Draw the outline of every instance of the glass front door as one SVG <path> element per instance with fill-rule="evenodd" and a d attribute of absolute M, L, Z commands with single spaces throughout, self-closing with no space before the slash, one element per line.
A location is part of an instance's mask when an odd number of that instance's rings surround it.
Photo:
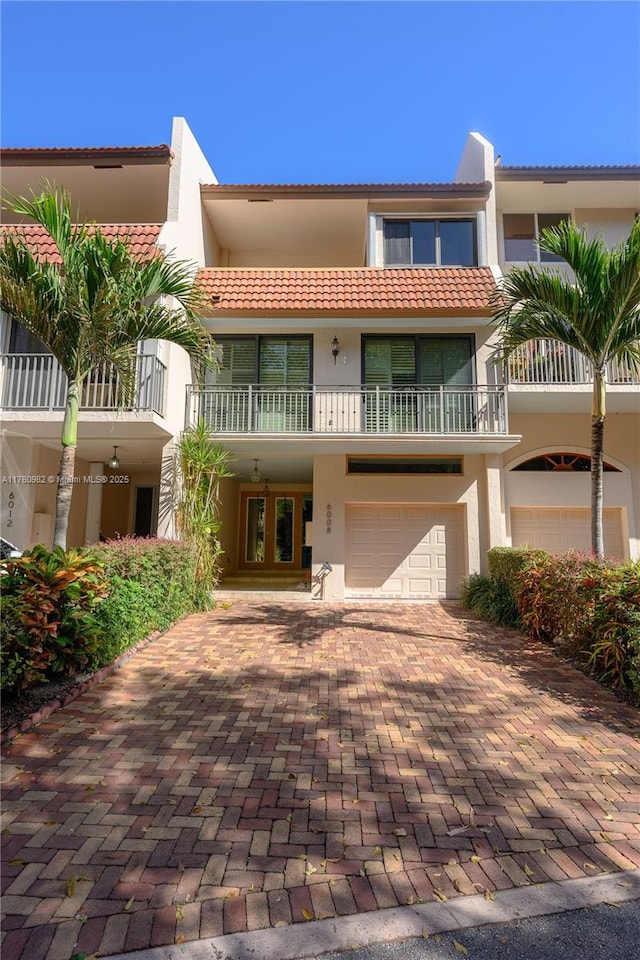
<path fill-rule="evenodd" d="M 310 518 L 310 496 L 299 493 L 271 493 L 267 496 L 244 492 L 241 501 L 241 545 L 240 566 L 247 568 L 282 568 L 301 569 L 303 562 L 304 519 Z"/>

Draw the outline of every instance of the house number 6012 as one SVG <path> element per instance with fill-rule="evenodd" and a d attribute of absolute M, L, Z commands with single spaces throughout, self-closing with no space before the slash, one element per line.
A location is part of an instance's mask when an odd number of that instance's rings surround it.
<path fill-rule="evenodd" d="M 327 504 L 326 509 L 326 530 L 327 534 L 331 534 L 332 514 L 332 509 L 331 504 Z"/>

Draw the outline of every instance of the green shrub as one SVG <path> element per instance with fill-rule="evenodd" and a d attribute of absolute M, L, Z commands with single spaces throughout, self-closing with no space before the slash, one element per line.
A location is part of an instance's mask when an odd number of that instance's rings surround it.
<path fill-rule="evenodd" d="M 518 608 L 514 602 L 511 592 L 503 581 L 482 576 L 478 574 L 473 574 L 463 582 L 460 605 L 470 610 L 479 617 L 495 624 L 516 628 L 520 626 L 520 618 Z"/>
<path fill-rule="evenodd" d="M 23 689 L 45 678 L 46 670 L 49 660 L 48 652 L 44 653 L 42 646 L 30 642 L 28 632 L 22 621 L 25 613 L 25 608 L 19 597 L 8 594 L 4 589 L 0 598 L 0 688 L 4 693 Z"/>
<path fill-rule="evenodd" d="M 93 558 L 77 550 L 65 551 L 58 547 L 51 552 L 39 545 L 19 558 L 5 563 L 2 576 L 2 618 L 0 647 L 3 670 L 3 689 L 21 689 L 46 678 L 62 674 L 71 674 L 91 664 L 99 644 L 100 628 L 95 615 L 96 608 L 108 591 L 100 568 Z"/>
<path fill-rule="evenodd" d="M 606 559 L 574 552 L 554 556 L 543 551 L 502 548 L 489 551 L 489 577 L 471 576 L 464 585 L 461 601 L 478 616 L 491 622 L 520 628 L 531 637 L 554 643 L 561 652 L 589 668 L 594 677 L 613 686 L 629 689 L 640 701 L 640 562 L 614 563 Z M 512 620 L 510 610 L 516 612 Z"/>
<path fill-rule="evenodd" d="M 640 564 L 627 563 L 616 567 L 603 568 L 593 604 L 593 622 L 591 627 L 593 639 L 589 649 L 589 662 L 596 676 L 606 679 L 615 687 L 619 686 L 628 687 L 640 696 Z"/>
<path fill-rule="evenodd" d="M 101 626 L 103 639 L 94 666 L 105 665 L 154 631 L 167 629 L 174 621 L 187 614 L 206 609 L 211 605 L 209 585 L 201 582 L 196 573 L 196 551 L 190 544 L 174 541 L 146 538 L 125 538 L 98 545 L 92 551 L 104 568 L 110 587 L 109 597 L 102 602 L 95 614 Z"/>
<path fill-rule="evenodd" d="M 513 547 L 497 547 L 489 550 L 487 554 L 489 577 L 493 579 L 497 579 L 507 583 L 515 583 L 521 572 L 540 559 L 549 555 L 544 550 Z"/>
<path fill-rule="evenodd" d="M 122 653 L 155 631 L 167 629 L 180 616 L 210 607 L 210 585 L 201 583 L 196 575 L 196 552 L 189 544 L 162 540 L 125 538 L 81 550 L 64 551 L 57 547 L 52 553 L 40 546 L 21 558 L 4 564 L 2 579 L 2 624 L 0 650 L 1 685 L 4 692 L 17 692 L 59 674 L 71 674 L 82 669 L 96 669 L 110 663 Z"/>

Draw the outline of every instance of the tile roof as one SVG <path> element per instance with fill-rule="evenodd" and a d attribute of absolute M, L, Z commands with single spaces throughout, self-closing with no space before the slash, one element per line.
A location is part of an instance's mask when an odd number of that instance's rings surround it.
<path fill-rule="evenodd" d="M 198 271 L 198 279 L 212 300 L 211 316 L 229 313 L 255 314 L 338 315 L 348 314 L 385 315 L 416 315 L 450 313 L 490 314 L 489 299 L 496 290 L 496 284 L 490 268 L 418 268 L 396 269 L 366 268 L 338 269 L 243 269 L 209 268 Z"/>
<path fill-rule="evenodd" d="M 117 237 L 128 238 L 132 253 L 140 257 L 151 256 L 155 249 L 162 225 L 158 224 L 99 224 L 99 228 L 106 238 L 111 240 Z M 23 237 L 34 254 L 39 256 L 51 262 L 61 262 L 55 242 L 42 226 L 34 224 L 13 224 L 2 226 L 1 231 L 9 231 Z"/>

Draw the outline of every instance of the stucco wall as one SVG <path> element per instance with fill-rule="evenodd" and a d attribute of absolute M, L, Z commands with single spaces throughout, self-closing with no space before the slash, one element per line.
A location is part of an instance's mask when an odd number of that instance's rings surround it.
<path fill-rule="evenodd" d="M 128 482 L 117 482 L 104 484 L 103 491 L 100 531 L 106 539 L 124 536 L 132 532 L 135 518 L 135 504 L 136 490 L 138 486 L 149 487 L 159 487 L 160 481 L 160 470 L 135 472 L 137 471 L 111 470 L 107 467 L 104 472 L 107 477 L 116 479 L 128 477 Z"/>
<path fill-rule="evenodd" d="M 509 511 L 512 506 L 538 506 L 555 505 L 588 507 L 590 503 L 590 473 L 565 473 L 511 472 L 511 467 L 525 458 L 543 452 L 576 452 L 590 455 L 590 415 L 536 415 L 513 414 L 510 419 L 510 428 L 513 433 L 520 433 L 524 439 L 504 456 L 507 528 L 509 534 Z M 620 473 L 604 472 L 604 506 L 623 507 L 629 532 L 631 557 L 639 556 L 640 533 L 640 419 L 636 414 L 609 414 L 606 421 L 604 442 L 605 458 L 621 469 Z"/>
<path fill-rule="evenodd" d="M 346 472 L 346 457 L 341 455 L 322 455 L 314 457 L 314 528 L 313 571 L 316 575 L 323 562 L 329 562 L 333 569 L 325 584 L 325 599 L 343 599 L 345 586 L 345 554 L 346 504 L 351 503 L 394 503 L 463 504 L 466 529 L 465 567 L 464 574 L 481 570 L 483 559 L 482 549 L 487 541 L 487 515 L 484 456 L 465 456 L 463 476 L 349 476 Z M 330 524 L 325 523 L 330 512 Z"/>
<path fill-rule="evenodd" d="M 576 208 L 574 214 L 576 221 L 580 224 L 587 224 L 587 234 L 590 239 L 599 234 L 608 246 L 613 246 L 628 238 L 633 225 L 636 213 L 631 209 L 592 209 Z"/>
<path fill-rule="evenodd" d="M 239 519 L 238 512 L 240 483 L 236 478 L 228 478 L 221 481 L 221 490 L 220 513 L 221 527 L 219 537 L 222 548 L 224 552 L 221 561 L 221 576 L 229 575 L 237 570 L 238 564 L 238 531 Z"/>
<path fill-rule="evenodd" d="M 89 484 L 83 481 L 90 473 L 89 461 L 76 457 L 74 475 L 80 482 L 74 485 L 68 526 L 67 547 L 81 546 L 84 542 L 85 518 Z M 45 546 L 52 547 L 53 523 L 55 512 L 56 483 L 43 483 L 36 486 L 34 492 L 33 513 L 51 516 L 51 537 L 45 542 Z M 37 474 L 45 477 L 57 475 L 59 468 L 60 450 L 40 445 L 38 449 Z M 29 545 L 44 541 L 31 537 Z"/>

